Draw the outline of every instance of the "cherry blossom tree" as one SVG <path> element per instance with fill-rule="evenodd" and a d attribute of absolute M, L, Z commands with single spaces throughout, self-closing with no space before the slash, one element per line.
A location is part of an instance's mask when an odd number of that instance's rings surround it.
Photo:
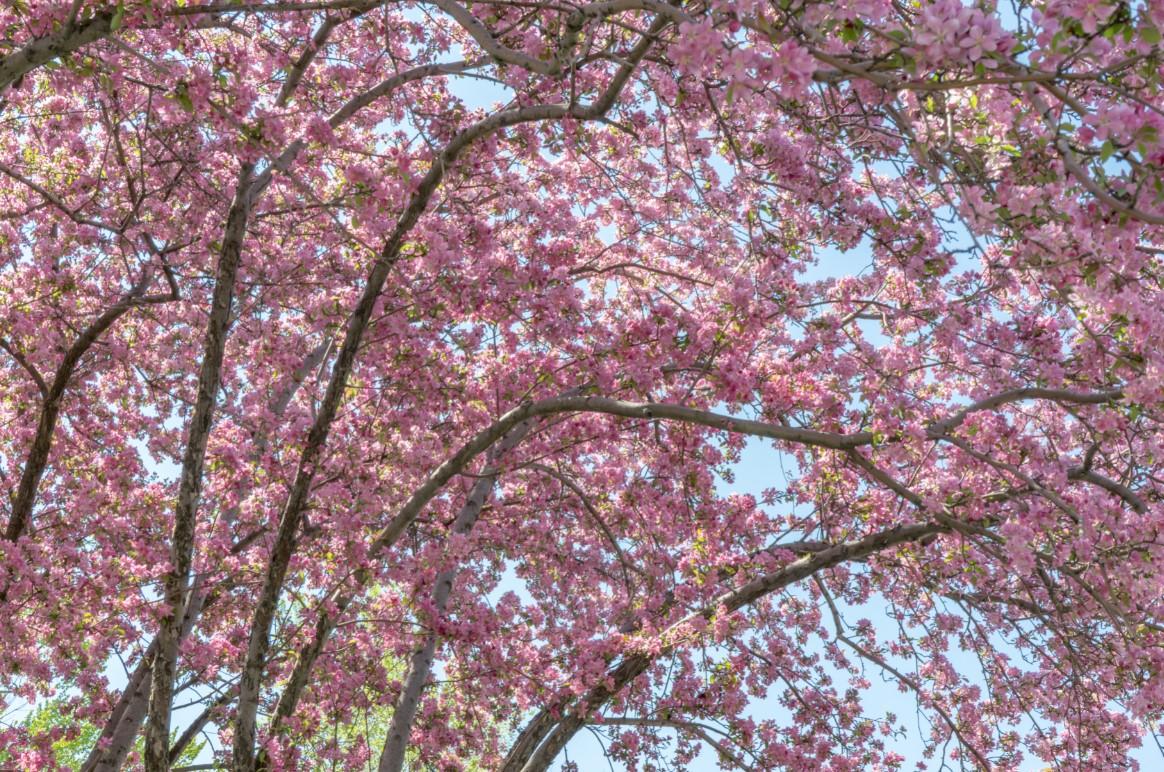
<path fill-rule="evenodd" d="M 727 769 L 898 769 L 900 720 L 875 695 L 878 680 L 900 690 L 932 767 L 1130 769 L 1164 709 L 1164 432 L 1163 3 L 1095 0 L 560 0 L 14 0 L 0 8 L 0 480 L 7 494 L 0 551 L 0 696 L 0 758 L 22 769 L 52 768 L 64 746 L 90 770 L 181 768 L 193 743 L 209 742 L 199 762 L 241 771 L 313 767 L 547 770 L 583 729 L 603 735 L 610 762 L 630 768 L 683 767 L 706 749 Z M 761 497 L 725 491 L 743 449 L 763 448 L 771 482 Z M 19 721 L 19 708 L 52 704 L 53 721 Z"/>

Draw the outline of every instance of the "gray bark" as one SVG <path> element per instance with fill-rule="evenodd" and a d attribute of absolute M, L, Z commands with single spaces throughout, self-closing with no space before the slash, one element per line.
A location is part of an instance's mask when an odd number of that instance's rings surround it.
<path fill-rule="evenodd" d="M 193 560 L 197 512 L 202 487 L 205 453 L 216 407 L 235 284 L 252 203 L 252 164 L 244 164 L 240 171 L 224 234 L 204 341 L 204 351 L 199 374 L 197 394 L 189 426 L 175 510 L 170 555 L 171 568 L 163 580 L 163 597 L 171 612 L 160 623 L 157 652 L 154 659 L 144 761 L 147 772 L 166 772 L 169 767 L 169 736 L 172 695 L 188 581 Z"/>
<path fill-rule="evenodd" d="M 397 699 L 385 744 L 380 757 L 378 768 L 379 772 L 398 772 L 402 769 L 414 719 L 419 702 L 431 671 L 438 642 L 437 634 L 429 632 L 413 653 L 401 692 Z M 492 494 L 500 471 L 498 464 L 501 457 L 524 439 L 532 427 L 532 421 L 527 420 L 516 427 L 490 451 L 488 465 L 472 488 L 466 502 L 455 519 L 452 528 L 454 534 L 466 534 L 471 531 Z M 431 595 L 432 605 L 437 613 L 445 613 L 456 573 L 455 568 L 449 567 L 438 574 Z"/>
<path fill-rule="evenodd" d="M 0 94 L 30 71 L 55 59 L 77 50 L 86 45 L 111 34 L 114 13 L 111 9 L 97 13 L 85 22 L 72 22 L 65 25 L 59 30 L 43 37 L 32 41 L 22 48 L 0 59 Z"/>

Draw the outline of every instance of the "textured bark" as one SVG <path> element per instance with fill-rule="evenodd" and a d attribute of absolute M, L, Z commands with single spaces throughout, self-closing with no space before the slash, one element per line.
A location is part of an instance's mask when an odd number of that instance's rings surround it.
<path fill-rule="evenodd" d="M 405 237 L 425 208 L 443 173 L 443 165 L 435 164 L 408 207 L 400 218 L 392 236 L 385 245 L 366 282 L 365 289 L 348 325 L 344 339 L 336 358 L 327 390 L 302 452 L 295 481 L 283 511 L 252 623 L 246 661 L 242 674 L 234 743 L 234 769 L 249 771 L 255 768 L 254 748 L 259 690 L 269 644 L 269 631 L 308 497 L 316 465 L 321 455 L 354 362 L 356 353 L 371 316 L 375 302 L 392 267 L 398 258 Z"/>
<path fill-rule="evenodd" d="M 171 567 L 164 579 L 164 601 L 171 609 L 161 623 L 158 635 L 158 648 L 153 667 L 149 714 L 146 732 L 145 765 L 148 772 L 165 772 L 169 767 L 169 732 L 172 695 L 187 586 L 193 558 L 197 511 L 202 485 L 205 454 L 217 400 L 236 278 L 252 202 L 252 164 L 242 166 L 227 219 L 204 341 L 204 351 L 183 460 L 171 542 L 170 559 Z"/>
<path fill-rule="evenodd" d="M 38 67 L 109 35 L 113 30 L 114 11 L 106 10 L 96 14 L 86 21 L 68 23 L 58 31 L 33 41 L 22 48 L 0 59 L 0 94 L 10 86 L 20 80 L 24 75 Z"/>
<path fill-rule="evenodd" d="M 104 726 L 98 742 L 92 750 L 81 768 L 82 772 L 108 772 L 120 768 L 146 716 L 150 694 L 149 687 L 154 657 L 160 640 L 156 635 L 141 659 Z M 285 387 L 274 395 L 267 408 L 276 416 L 282 415 L 309 374 L 320 365 L 327 353 L 328 345 L 325 341 L 312 349 L 294 371 Z M 180 640 L 189 634 L 202 611 L 214 603 L 230 585 L 225 583 L 205 592 L 196 581 L 185 609 L 185 618 Z M 233 551 L 236 555 L 250 545 L 259 534 L 255 533 L 235 545 Z M 261 435 L 256 440 L 256 453 L 264 452 L 269 443 L 269 436 Z M 103 754 L 99 748 L 107 742 L 109 747 Z M 227 511 L 226 517 L 233 518 L 236 513 Z"/>
<path fill-rule="evenodd" d="M 315 472 L 376 300 L 391 269 L 399 258 L 404 241 L 424 211 L 447 171 L 471 144 L 502 129 L 527 123 L 572 117 L 582 121 L 601 118 L 612 106 L 665 22 L 657 20 L 600 97 L 592 105 L 562 104 L 540 105 L 502 111 L 477 122 L 453 138 L 437 157 L 414 191 L 366 280 L 364 291 L 353 312 L 335 362 L 327 390 L 302 452 L 295 480 L 284 508 L 251 625 L 246 660 L 242 671 L 233 750 L 233 768 L 238 772 L 254 772 L 256 761 L 254 747 L 257 734 L 258 699 L 269 646 L 270 630 Z"/>
<path fill-rule="evenodd" d="M 353 599 L 352 595 L 346 594 L 335 600 L 335 611 L 332 615 L 325 611 L 321 613 L 315 627 L 315 633 L 311 641 L 300 648 L 291 676 L 281 694 L 272 717 L 272 732 L 277 732 L 284 721 L 293 714 L 308 683 L 308 678 L 322 650 L 335 626 L 336 620 L 341 616 Z M 256 765 L 260 768 L 266 768 L 267 758 L 261 752 Z"/>
<path fill-rule="evenodd" d="M 148 710 L 152 670 L 158 647 L 158 638 L 156 637 L 141 658 L 103 730 L 98 742 L 91 751 L 81 768 L 82 772 L 112 772 L 121 768 L 137 736 Z M 195 581 L 186 606 L 181 633 L 182 638 L 188 635 L 201 611 L 216 600 L 217 594 L 204 595 L 202 587 Z"/>
<path fill-rule="evenodd" d="M 329 118 L 329 124 L 336 128 L 377 99 L 390 94 L 404 84 L 436 74 L 449 74 L 470 69 L 475 65 L 463 62 L 444 65 L 430 65 L 411 69 L 386 79 L 372 89 L 346 103 Z M 331 346 L 329 341 L 320 344 L 309 353 L 302 364 L 295 370 L 289 383 L 271 402 L 270 409 L 275 415 L 282 415 L 305 379 L 324 361 Z M 291 143 L 267 169 L 253 178 L 248 189 L 248 207 L 252 207 L 272 181 L 276 172 L 286 172 L 304 146 L 302 140 Z M 136 701 L 129 715 L 137 718 L 131 729 L 135 735 L 146 712 Z M 129 731 L 129 727 L 112 719 L 107 728 L 120 734 Z M 363 2 L 341 6 L 359 11 L 367 9 L 371 4 Z M 134 700 L 149 699 L 149 690 L 135 693 Z M 267 446 L 269 438 L 261 437 L 257 445 L 260 453 Z M 150 644 L 155 652 L 159 638 Z M 304 68 L 313 57 L 304 59 Z M 146 667 L 152 667 L 152 658 Z M 231 228 L 229 216 L 227 228 Z M 122 700 L 127 697 L 123 691 Z"/>
<path fill-rule="evenodd" d="M 156 651 L 156 645 L 151 645 L 139 662 L 122 693 L 118 703 L 106 724 L 98 741 L 81 767 L 81 772 L 112 772 L 122 765 L 145 716 L 148 708 L 151 665 Z"/>
<path fill-rule="evenodd" d="M 294 141 L 261 173 L 251 179 L 249 166 L 245 168 L 228 217 L 221 256 L 226 258 L 228 248 L 240 252 L 233 256 L 233 265 L 225 265 L 235 271 L 241 254 L 241 241 L 251 209 L 273 180 L 275 173 L 286 172 L 305 145 L 302 140 Z M 177 552 L 179 528 L 184 542 L 189 530 L 189 550 L 193 548 L 193 528 L 198 490 L 201 486 L 201 467 L 211 415 L 209 409 L 205 415 L 195 412 L 183 467 L 182 483 L 176 512 L 188 512 L 188 517 L 176 517 L 172 550 Z M 436 74 L 446 74 L 463 71 L 476 65 L 461 62 L 415 68 L 386 79 L 375 87 L 344 104 L 328 121 L 334 129 L 377 99 L 391 93 L 406 83 Z M 324 344 L 315 349 L 296 373 L 287 390 L 275 400 L 276 414 L 285 409 L 304 378 L 326 357 L 329 346 Z M 165 681 L 172 685 L 176 663 L 176 645 L 172 628 L 164 622 L 157 636 L 166 643 L 169 656 L 157 661 L 168 666 L 170 673 L 153 672 L 154 681 Z M 147 766 L 151 769 L 162 769 L 162 760 L 163 737 L 162 728 L 163 720 L 159 715 L 152 733 L 156 737 Z M 192 443 L 196 422 L 205 423 L 207 428 L 201 434 L 201 449 L 197 454 L 197 476 L 187 479 L 186 460 L 194 460 L 190 450 L 198 450 Z M 162 711 L 162 700 L 168 704 L 173 695 L 152 690 L 151 695 L 151 713 Z M 337 4 L 336 8 L 350 8 L 359 13 L 373 7 L 374 3 L 359 2 L 347 4 Z M 321 46 L 335 25 L 321 27 L 317 40 Z M 208 330 L 206 352 L 210 351 L 210 328 L 214 323 L 213 315 L 219 299 L 216 294 Z M 315 57 L 311 54 L 303 57 L 298 65 L 305 69 Z M 231 235 L 236 228 L 239 232 L 237 245 Z M 222 288 L 224 292 L 233 292 L 233 275 L 231 286 Z M 202 396 L 202 376 L 200 372 L 199 400 Z M 221 369 L 221 350 L 217 368 Z M 224 319 L 229 319 L 229 304 Z M 224 265 L 220 258 L 220 275 Z M 188 574 L 189 568 L 187 564 L 183 573 Z M 287 98 L 293 92 L 286 90 Z M 216 282 L 216 293 L 220 285 Z"/>

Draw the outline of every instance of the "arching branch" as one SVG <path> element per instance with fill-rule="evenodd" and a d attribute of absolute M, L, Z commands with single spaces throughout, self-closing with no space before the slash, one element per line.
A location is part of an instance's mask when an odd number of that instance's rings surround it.
<path fill-rule="evenodd" d="M 258 699 L 269 643 L 270 628 L 316 470 L 376 300 L 391 270 L 400 257 L 401 248 L 440 185 L 446 173 L 472 144 L 505 128 L 542 121 L 565 118 L 592 120 L 604 116 L 612 107 L 661 30 L 670 22 L 656 18 L 647 33 L 635 44 L 602 93 L 590 104 L 543 104 L 504 110 L 478 121 L 454 136 L 440 153 L 412 193 L 365 282 L 363 292 L 352 313 L 333 367 L 328 386 L 303 448 L 294 481 L 283 511 L 250 628 L 251 632 L 241 680 L 233 750 L 233 766 L 239 772 L 251 772 L 255 765 L 254 751 Z M 493 443 L 528 416 L 512 423 L 488 444 Z"/>
<path fill-rule="evenodd" d="M 696 619 L 711 620 L 722 607 L 730 613 L 745 607 L 776 591 L 837 565 L 866 558 L 874 554 L 951 530 L 948 525 L 932 522 L 897 526 L 856 539 L 836 544 L 748 582 L 737 589 L 723 593 L 714 600 L 669 626 L 657 636 L 660 646 L 651 649 L 651 653 L 633 652 L 611 667 L 597 685 L 564 710 L 542 709 L 527 725 L 510 750 L 501 768 L 502 772 L 540 772 L 548 768 L 560 751 L 590 717 L 636 678 L 644 673 L 656 659 L 672 652 L 686 639 L 686 631 Z M 565 714 L 555 719 L 554 713 Z"/>
<path fill-rule="evenodd" d="M 12 503 L 12 510 L 4 537 L 14 543 L 24 534 L 30 523 L 40 481 L 47 465 L 63 397 L 81 360 L 103 333 L 127 312 L 134 308 L 176 300 L 178 296 L 173 285 L 166 294 L 146 294 L 154 273 L 147 269 L 131 290 L 120 300 L 108 308 L 81 332 L 65 353 L 50 384 L 45 384 L 42 378 L 39 385 L 45 385 L 37 427 Z M 6 590 L 0 590 L 1 597 Z"/>

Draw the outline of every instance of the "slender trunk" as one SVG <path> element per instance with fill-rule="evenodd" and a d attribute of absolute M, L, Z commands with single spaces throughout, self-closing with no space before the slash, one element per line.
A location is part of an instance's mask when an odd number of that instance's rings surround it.
<path fill-rule="evenodd" d="M 121 768 L 137 736 L 148 709 L 152 669 L 158 646 L 158 640 L 155 636 L 136 667 L 103 731 L 100 739 L 91 751 L 81 768 L 82 772 L 112 772 Z M 201 611 L 214 600 L 215 595 L 204 596 L 200 582 L 196 581 L 191 589 L 190 598 L 187 602 L 181 632 L 182 639 L 188 635 Z"/>
<path fill-rule="evenodd" d="M 129 751 L 145 716 L 148 704 L 151 664 L 156 651 L 156 646 L 151 645 L 140 660 L 122 693 L 118 703 L 104 728 L 100 737 L 81 768 L 81 772 L 112 772 L 120 767 Z"/>
<path fill-rule="evenodd" d="M 348 326 L 344 341 L 333 366 L 328 388 L 301 455 L 298 471 L 283 512 L 252 622 L 246 661 L 242 674 L 234 741 L 234 769 L 249 772 L 255 768 L 254 748 L 259 691 L 269 645 L 269 632 L 309 495 L 311 483 L 355 359 L 355 355 L 368 323 L 376 300 L 392 266 L 398 257 L 406 230 L 398 225 L 397 232 L 385 247 L 370 274 L 364 292 Z M 410 227 L 421 212 L 417 211 L 406 227 Z"/>
<path fill-rule="evenodd" d="M 507 127 L 570 117 L 584 121 L 603 117 L 613 105 L 657 35 L 668 22 L 658 17 L 624 62 L 601 95 L 589 106 L 554 104 L 531 105 L 500 112 L 476 122 L 455 136 L 435 159 L 409 199 L 368 278 L 362 295 L 356 306 L 332 370 L 331 380 L 302 452 L 296 477 L 280 520 L 279 527 L 252 621 L 245 665 L 242 672 L 233 746 L 233 769 L 237 772 L 254 772 L 259 693 L 270 642 L 270 630 L 315 472 L 376 300 L 393 265 L 397 262 L 404 242 L 444 178 L 459 157 L 470 145 Z"/>
<path fill-rule="evenodd" d="M 259 692 L 269 644 L 270 629 L 316 469 L 355 360 L 356 353 L 372 315 L 375 303 L 392 268 L 399 258 L 404 240 L 428 205 L 445 172 L 468 142 L 458 145 L 454 142 L 435 162 L 417 188 L 370 272 L 362 295 L 354 310 L 333 366 L 327 390 L 302 452 L 295 480 L 281 516 L 278 531 L 252 621 L 246 660 L 240 684 L 240 695 L 234 735 L 233 764 L 236 772 L 253 772 L 255 765 L 254 751 Z"/>
<path fill-rule="evenodd" d="M 416 711 L 432 668 L 438 641 L 437 634 L 429 632 L 412 655 L 404 685 L 396 701 L 391 723 L 378 766 L 379 772 L 398 772 L 402 769 Z M 500 471 L 497 463 L 504 454 L 523 440 L 534 424 L 530 419 L 517 426 L 490 451 L 488 465 L 472 489 L 465 503 L 453 523 L 452 530 L 454 534 L 466 534 L 471 531 L 492 494 Z M 438 574 L 431 596 L 433 609 L 442 615 L 446 610 L 456 572 L 455 568 L 447 568 Z"/>
<path fill-rule="evenodd" d="M 156 635 L 141 659 L 104 726 L 100 737 L 81 768 L 81 772 L 109 772 L 120 768 L 140 729 L 147 712 L 150 692 L 149 687 L 154 656 L 157 650 L 159 640 Z M 282 416 L 303 383 L 314 369 L 318 367 L 325 357 L 329 345 L 326 341 L 319 344 L 307 354 L 285 385 L 270 400 L 268 408 L 273 415 Z M 182 639 L 189 634 L 202 611 L 220 595 L 224 588 L 218 587 L 204 594 L 196 584 L 186 608 Z M 256 439 L 255 458 L 269 445 L 269 436 L 264 433 Z M 244 539 L 234 546 L 233 551 L 240 552 L 254 540 Z M 229 519 L 233 519 L 237 511 L 231 510 L 224 514 Z"/>
<path fill-rule="evenodd" d="M 243 164 L 227 220 L 204 342 L 204 352 L 199 375 L 198 388 L 183 461 L 170 550 L 170 569 L 163 581 L 163 601 L 170 608 L 161 622 L 158 634 L 158 648 L 152 670 L 152 684 L 146 733 L 145 764 L 147 772 L 166 772 L 169 767 L 169 735 L 172 695 L 183 616 L 183 605 L 193 558 L 197 509 L 202 485 L 205 454 L 217 400 L 235 283 L 252 201 L 252 164 Z"/>
<path fill-rule="evenodd" d="M 437 636 L 430 634 L 425 637 L 419 647 L 412 653 L 404 686 L 395 703 L 390 728 L 378 763 L 378 772 L 397 772 L 402 769 L 416 711 L 434 661 L 437 644 Z M 450 572 L 443 572 L 440 578 L 444 578 L 445 574 Z"/>

